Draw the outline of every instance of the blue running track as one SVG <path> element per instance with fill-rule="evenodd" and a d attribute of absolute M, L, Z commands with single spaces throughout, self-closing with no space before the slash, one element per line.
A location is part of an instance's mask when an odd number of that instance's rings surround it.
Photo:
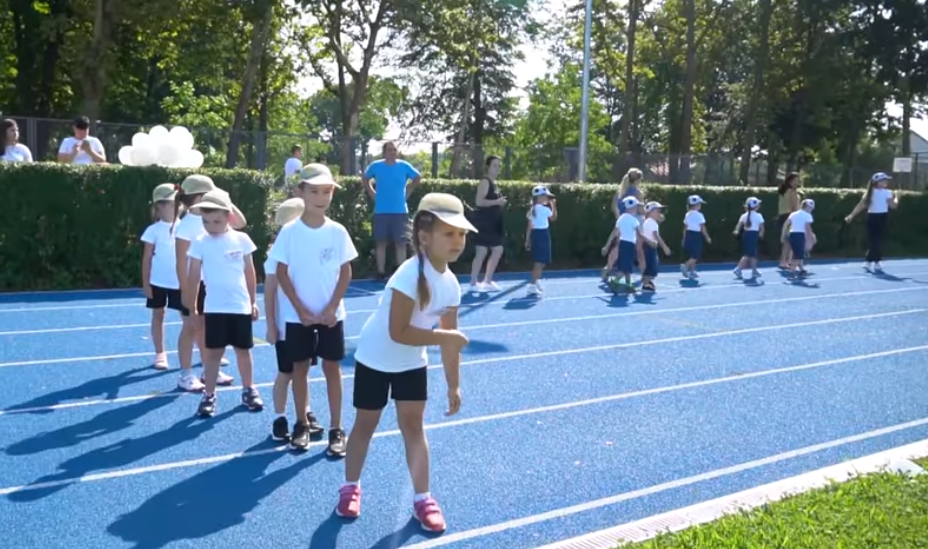
<path fill-rule="evenodd" d="M 445 512 L 450 528 L 443 536 L 425 535 L 411 518 L 412 492 L 394 412 L 386 413 L 364 469 L 362 517 L 347 523 L 332 514 L 345 466 L 326 457 L 321 441 L 304 454 L 295 454 L 268 439 L 273 416 L 270 387 L 276 372 L 273 350 L 261 341 L 255 349 L 256 377 L 268 408 L 260 414 L 243 411 L 235 387 L 220 393 L 218 415 L 209 421 L 195 418 L 198 396 L 176 392 L 176 353 L 169 372 L 157 372 L 150 366 L 149 315 L 138 290 L 0 295 L 0 538 L 5 549 L 93 549 L 377 548 L 528 549 L 646 517 L 928 437 L 928 260 L 886 261 L 886 275 L 869 275 L 856 263 L 817 263 L 804 283 L 788 283 L 769 265 L 762 284 L 736 281 L 727 268 L 704 269 L 698 282 L 682 282 L 678 273 L 663 272 L 654 296 L 614 297 L 602 289 L 595 272 L 549 273 L 544 300 L 526 298 L 525 276 L 507 275 L 501 293 L 465 297 L 461 323 L 471 339 L 462 368 L 464 405 L 459 416 L 445 417 L 445 384 L 440 366 L 432 366 L 426 423 L 432 451 L 432 490 Z M 349 349 L 376 304 L 382 285 L 364 281 L 353 284 L 347 300 Z M 313 411 L 328 425 L 325 385 L 320 370 L 312 370 Z M 353 362 L 344 362 L 345 426 L 350 429 Z M 166 329 L 169 350 L 174 348 L 181 320 L 171 312 Z M 254 334 L 265 335 L 263 319 Z M 234 364 L 223 370 L 237 377 Z"/>

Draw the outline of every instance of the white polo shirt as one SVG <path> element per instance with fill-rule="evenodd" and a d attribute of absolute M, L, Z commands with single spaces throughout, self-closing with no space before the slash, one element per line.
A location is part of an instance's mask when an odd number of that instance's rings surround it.
<path fill-rule="evenodd" d="M 651 218 L 646 218 L 642 226 L 641 232 L 644 237 L 649 241 L 657 241 L 660 234 L 659 231 L 659 223 L 655 219 Z"/>
<path fill-rule="evenodd" d="M 532 229 L 548 229 L 550 224 L 549 219 L 553 214 L 553 210 L 549 207 L 541 204 L 535 204 L 530 211 L 530 218 L 532 222 Z"/>
<path fill-rule="evenodd" d="M 430 300 L 425 310 L 421 310 L 418 294 L 419 262 L 418 256 L 414 256 L 403 263 L 387 283 L 376 310 L 362 328 L 355 356 L 358 361 L 368 367 L 382 372 L 397 373 L 425 367 L 428 363 L 427 348 L 402 345 L 391 338 L 389 328 L 391 304 L 394 292 L 399 292 L 415 300 L 410 326 L 427 330 L 434 329 L 448 311 L 461 305 L 461 287 L 454 273 L 448 268 L 442 273 L 437 272 L 426 258 L 423 271 L 430 290 Z"/>
<path fill-rule="evenodd" d="M 252 314 L 252 303 L 245 276 L 245 259 L 256 250 L 256 246 L 247 234 L 231 229 L 219 235 L 206 234 L 199 236 L 192 242 L 187 257 L 202 261 L 201 271 L 202 277 L 207 289 L 203 313 Z"/>
<path fill-rule="evenodd" d="M 870 203 L 868 207 L 868 213 L 877 214 L 881 214 L 888 213 L 889 209 L 889 204 L 893 197 L 893 192 L 886 188 L 875 188 L 872 190 Z"/>
<path fill-rule="evenodd" d="M 790 230 L 791 233 L 804 233 L 807 226 L 813 223 L 813 217 L 811 213 L 803 209 L 800 209 L 790 215 L 788 219 L 791 227 Z"/>
<path fill-rule="evenodd" d="M 175 240 L 171 230 L 173 224 L 162 221 L 158 221 L 146 228 L 141 237 L 141 241 L 154 246 L 154 251 L 151 263 L 151 269 L 148 283 L 153 286 L 169 289 L 179 289 L 180 285 L 177 278 Z"/>
<path fill-rule="evenodd" d="M 184 240 L 191 243 L 201 236 L 208 234 L 203 223 L 202 217 L 191 212 L 187 212 L 184 216 L 174 227 L 174 235 L 176 239 Z M 189 262 L 185 272 L 189 272 Z M 201 272 L 201 281 L 205 279 Z"/>
<path fill-rule="evenodd" d="M 626 213 L 622 213 L 616 222 L 616 226 L 619 230 L 619 234 L 620 240 L 633 243 L 637 243 L 637 234 L 641 225 L 639 220 L 636 216 Z"/>
<path fill-rule="evenodd" d="M 685 214 L 684 223 L 687 231 L 702 231 L 702 226 L 706 223 L 706 219 L 702 212 L 697 210 L 690 210 Z"/>
<path fill-rule="evenodd" d="M 747 224 L 748 216 L 748 212 L 746 212 L 738 219 L 745 231 L 759 231 L 764 222 L 764 218 L 759 212 L 751 211 L 750 216 L 751 225 L 749 228 Z"/>

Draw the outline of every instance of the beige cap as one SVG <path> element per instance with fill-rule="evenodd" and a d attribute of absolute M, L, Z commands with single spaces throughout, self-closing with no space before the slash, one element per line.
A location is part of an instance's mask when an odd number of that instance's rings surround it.
<path fill-rule="evenodd" d="M 175 201 L 179 186 L 173 183 L 164 183 L 159 185 L 153 190 L 152 197 L 152 202 Z"/>
<path fill-rule="evenodd" d="M 198 214 L 203 209 L 213 209 L 226 211 L 231 213 L 234 218 L 239 223 L 233 223 L 234 228 L 242 228 L 245 224 L 245 218 L 241 211 L 232 203 L 230 195 L 225 191 L 217 188 L 204 194 L 199 202 L 190 207 L 190 211 Z"/>
<path fill-rule="evenodd" d="M 212 179 L 204 175 L 196 174 L 187 177 L 181 185 L 181 190 L 186 194 L 203 194 L 218 189 Z"/>
<path fill-rule="evenodd" d="M 276 210 L 275 223 L 280 226 L 286 225 L 300 217 L 304 213 L 305 205 L 303 199 L 299 198 L 291 198 L 281 203 Z"/>
<path fill-rule="evenodd" d="M 318 163 L 311 163 L 304 166 L 300 172 L 298 178 L 300 183 L 312 185 L 333 185 L 338 188 L 342 188 L 336 181 L 330 170 L 326 165 Z"/>
<path fill-rule="evenodd" d="M 474 226 L 468 221 L 465 215 L 464 206 L 460 199 L 453 195 L 445 193 L 428 193 L 419 201 L 418 211 L 432 213 L 442 221 L 452 226 L 472 232 L 478 232 Z"/>

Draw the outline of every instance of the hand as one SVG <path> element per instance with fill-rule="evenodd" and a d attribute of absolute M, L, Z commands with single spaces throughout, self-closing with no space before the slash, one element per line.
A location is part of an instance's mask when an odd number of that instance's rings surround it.
<path fill-rule="evenodd" d="M 153 293 L 152 288 L 149 284 L 145 284 L 144 286 L 143 284 L 143 293 L 146 298 L 151 299 L 153 298 Z"/>
<path fill-rule="evenodd" d="M 70 154 L 75 155 L 81 150 L 82 144 L 83 143 L 76 143 L 73 148 L 72 153 Z"/>
<path fill-rule="evenodd" d="M 86 152 L 91 152 L 91 146 L 89 142 L 87 141 L 82 141 L 80 147 L 80 149 Z"/>
<path fill-rule="evenodd" d="M 656 241 L 648 241 L 648 245 L 649 245 L 653 248 L 657 249 L 659 247 L 659 243 Z"/>
<path fill-rule="evenodd" d="M 849 215 L 845 217 L 844 220 L 846 224 L 850 224 L 853 218 L 851 215 Z"/>
<path fill-rule="evenodd" d="M 273 323 L 269 323 L 267 329 L 266 336 L 265 340 L 272 345 L 276 344 L 279 338 L 279 333 L 276 326 L 273 325 Z"/>
<path fill-rule="evenodd" d="M 445 413 L 445 416 L 452 416 L 458 413 L 460 409 L 461 405 L 461 396 L 460 389 L 448 389 L 448 409 Z"/>
<path fill-rule="evenodd" d="M 530 241 L 527 240 L 525 243 L 525 249 L 528 251 L 532 250 L 531 249 L 531 245 Z"/>
<path fill-rule="evenodd" d="M 712 243 L 712 239 L 710 237 L 706 236 L 705 239 L 707 244 L 711 244 Z"/>
<path fill-rule="evenodd" d="M 498 206 L 503 206 L 507 205 L 508 201 L 509 200 L 502 196 L 500 196 L 498 200 L 499 200 L 498 204 L 500 205 Z"/>
<path fill-rule="evenodd" d="M 446 330 L 444 333 L 440 346 L 444 349 L 446 349 L 452 352 L 458 352 L 469 343 L 469 340 L 465 334 L 458 330 Z"/>
<path fill-rule="evenodd" d="M 306 308 L 301 306 L 297 311 L 298 316 L 302 325 L 306 326 L 310 326 L 317 323 L 317 318 L 309 312 Z"/>
<path fill-rule="evenodd" d="M 609 248 L 608 244 L 601 249 L 601 253 L 603 256 L 607 256 L 608 254 Z"/>
<path fill-rule="evenodd" d="M 666 257 L 671 255 L 671 250 L 665 244 L 663 247 L 663 251 Z"/>
<path fill-rule="evenodd" d="M 257 321 L 260 315 L 260 312 L 258 307 L 256 304 L 252 304 L 252 309 L 251 313 L 252 319 L 253 321 Z"/>
<path fill-rule="evenodd" d="M 332 327 L 336 325 L 338 321 L 336 312 L 333 307 L 327 307 L 320 316 L 319 319 L 321 323 L 329 327 Z"/>
<path fill-rule="evenodd" d="M 732 234 L 735 236 L 738 236 L 739 235 L 739 231 L 738 230 L 734 230 Z"/>

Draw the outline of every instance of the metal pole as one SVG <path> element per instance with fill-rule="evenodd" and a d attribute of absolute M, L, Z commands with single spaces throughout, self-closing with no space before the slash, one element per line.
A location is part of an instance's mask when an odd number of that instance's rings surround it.
<path fill-rule="evenodd" d="M 585 19 L 583 65 L 582 90 L 582 102 L 580 127 L 578 180 L 582 183 L 586 178 L 587 150 L 588 145 L 589 117 L 589 88 L 591 57 L 591 42 L 592 10 L 593 12 L 592 0 L 586 0 L 585 5 Z"/>

